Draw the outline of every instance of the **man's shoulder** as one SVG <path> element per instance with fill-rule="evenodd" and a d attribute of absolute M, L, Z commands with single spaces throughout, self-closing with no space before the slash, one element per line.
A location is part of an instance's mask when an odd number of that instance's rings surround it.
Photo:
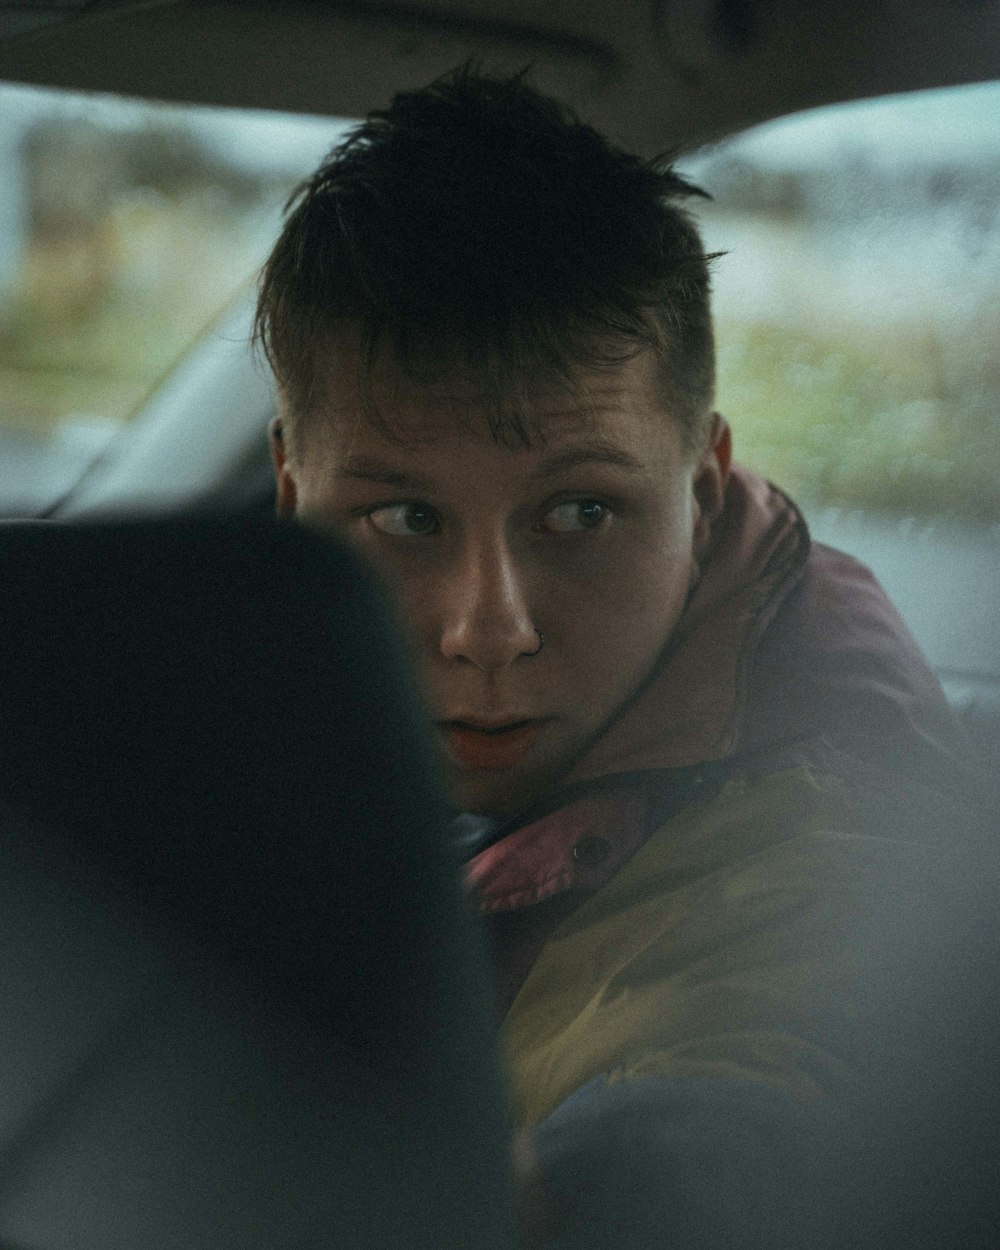
<path fill-rule="evenodd" d="M 872 875 L 949 856 L 956 845 L 954 824 L 961 810 L 951 797 L 933 790 L 913 795 L 904 779 L 871 771 L 819 741 L 743 762 L 730 760 L 728 768 L 708 773 L 703 795 L 657 824 L 642 846 L 603 890 L 623 903 L 630 894 L 645 896 L 657 890 L 689 897 L 703 906 L 707 893 L 758 890 L 774 897 L 785 888 L 811 894 L 824 889 L 836 878 L 871 881 Z"/>
<path fill-rule="evenodd" d="M 967 784 L 969 745 L 933 670 L 878 580 L 865 565 L 844 552 L 812 542 L 801 574 L 759 640 L 750 664 L 735 753 L 755 753 L 785 742 L 822 739 L 870 771 L 923 782 L 956 794 Z"/>

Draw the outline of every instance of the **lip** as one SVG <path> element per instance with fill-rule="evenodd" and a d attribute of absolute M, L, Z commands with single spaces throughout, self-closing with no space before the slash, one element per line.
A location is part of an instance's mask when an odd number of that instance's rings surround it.
<path fill-rule="evenodd" d="M 513 767 L 529 752 L 546 721 L 540 719 L 491 721 L 463 719 L 443 722 L 439 725 L 450 754 L 461 767 L 470 770 L 489 770 Z"/>

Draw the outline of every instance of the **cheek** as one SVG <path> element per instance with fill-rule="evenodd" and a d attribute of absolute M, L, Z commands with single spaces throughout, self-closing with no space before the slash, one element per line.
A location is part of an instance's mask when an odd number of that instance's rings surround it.
<path fill-rule="evenodd" d="M 582 695 L 603 702 L 627 697 L 650 673 L 683 612 L 692 579 L 692 560 L 689 548 L 670 544 L 652 548 L 641 558 L 619 559 L 577 586 L 564 589 L 563 602 L 558 606 L 557 626 L 567 647 L 572 647 L 573 678 Z"/>
<path fill-rule="evenodd" d="M 641 524 L 623 530 L 619 538 L 595 566 L 582 571 L 581 591 L 594 601 L 601 600 L 605 609 L 632 623 L 637 630 L 646 631 L 671 627 L 683 606 L 694 574 L 692 517 L 680 498 L 658 509 Z"/>

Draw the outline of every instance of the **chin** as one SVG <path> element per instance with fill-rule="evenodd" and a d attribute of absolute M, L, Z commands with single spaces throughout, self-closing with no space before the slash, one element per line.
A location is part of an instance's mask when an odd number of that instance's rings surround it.
<path fill-rule="evenodd" d="M 471 773 L 454 770 L 448 778 L 448 793 L 452 805 L 461 811 L 476 815 L 502 817 L 515 815 L 536 800 L 551 784 L 550 780 L 521 775 L 511 775 L 506 771 Z"/>

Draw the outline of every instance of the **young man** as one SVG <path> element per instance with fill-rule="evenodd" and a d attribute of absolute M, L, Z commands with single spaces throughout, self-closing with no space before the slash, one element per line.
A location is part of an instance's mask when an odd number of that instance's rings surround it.
<path fill-rule="evenodd" d="M 928 842 L 951 821 L 958 736 L 937 684 L 872 576 L 847 557 L 812 544 L 796 506 L 762 479 L 731 465 L 729 425 L 714 411 L 708 258 L 682 202 L 698 192 L 674 173 L 623 153 L 519 80 L 497 82 L 463 70 L 370 116 L 300 190 L 262 278 L 257 332 L 279 381 L 280 414 L 271 431 L 280 513 L 331 526 L 368 556 L 392 590 L 417 673 L 493 946 L 514 1122 L 526 1131 L 525 1242 L 564 1246 L 795 1244 L 792 1204 L 803 1159 L 822 1158 L 833 1130 L 896 1080 L 912 1023 L 897 982 L 922 947 L 893 901 L 923 888 Z"/>

